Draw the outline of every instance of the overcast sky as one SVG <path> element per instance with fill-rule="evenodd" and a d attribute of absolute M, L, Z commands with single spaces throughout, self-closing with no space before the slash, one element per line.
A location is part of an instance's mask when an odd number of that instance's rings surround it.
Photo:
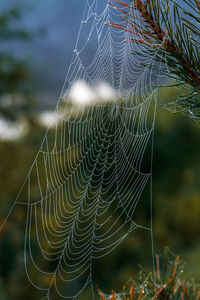
<path fill-rule="evenodd" d="M 35 84 L 40 94 L 43 94 L 45 99 L 49 93 L 51 98 L 57 98 L 60 92 L 69 66 L 79 29 L 84 7 L 85 0 L 19 0 L 1 0 L 0 5 L 0 9 L 17 4 L 21 2 L 27 4 L 28 8 L 25 10 L 23 23 L 25 23 L 25 27 L 30 29 L 32 32 L 42 28 L 46 30 L 46 34 L 35 38 L 30 42 L 18 42 L 13 44 L 9 43 L 7 46 L 9 51 L 13 52 L 13 48 L 16 56 L 29 57 L 32 64 L 35 70 Z"/>
<path fill-rule="evenodd" d="M 26 43 L 21 42 L 14 45 L 9 44 L 10 52 L 14 50 L 16 55 L 24 57 L 29 57 L 35 70 L 35 86 L 43 98 L 47 97 L 50 93 L 51 100 L 56 102 L 62 87 L 70 62 L 77 37 L 80 24 L 83 14 L 83 10 L 86 0 L 0 0 L 0 8 L 19 3 L 24 3 L 28 5 L 28 9 L 25 10 L 24 19 L 25 27 L 29 28 L 30 30 L 35 31 L 40 28 L 44 28 L 46 31 L 46 35 L 32 39 L 33 41 Z M 103 7 L 108 0 L 98 0 Z"/>
<path fill-rule="evenodd" d="M 55 97 L 59 95 L 66 73 L 68 69 L 79 28 L 83 12 L 84 0 L 45 0 L 41 1 L 35 1 L 31 14 L 26 16 L 26 25 L 33 29 L 42 27 L 48 31 L 45 36 L 34 40 L 26 46 L 26 52 L 33 58 L 35 66 L 37 70 L 37 80 L 40 86 L 41 92 L 43 91 L 53 93 Z"/>

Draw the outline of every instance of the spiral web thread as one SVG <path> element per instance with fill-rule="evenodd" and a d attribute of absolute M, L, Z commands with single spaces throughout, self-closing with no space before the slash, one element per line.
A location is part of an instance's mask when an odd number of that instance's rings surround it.
<path fill-rule="evenodd" d="M 148 227 L 137 224 L 134 220 L 134 213 L 141 196 L 147 183 L 151 183 L 152 167 L 152 148 L 155 117 L 156 95 L 156 89 L 152 87 L 157 84 L 159 77 L 152 74 L 152 70 L 139 63 L 137 55 L 132 55 L 134 45 L 129 42 L 130 33 L 107 26 L 105 23 L 119 21 L 119 12 L 104 1 L 92 0 L 86 0 L 85 9 L 71 63 L 61 95 L 56 107 L 57 123 L 55 131 L 49 128 L 47 132 L 18 197 L 13 205 L 24 205 L 27 209 L 24 256 L 25 267 L 27 275 L 30 281 L 43 295 L 47 299 L 53 299 L 55 294 L 59 295 L 60 299 L 79 299 L 86 287 L 91 286 L 92 291 L 92 273 L 93 262 L 103 257 L 115 249 L 126 237 L 129 233 L 138 228 L 148 231 L 152 236 L 152 224 L 151 219 Z M 104 101 L 98 98 L 88 105 L 74 105 L 70 99 L 70 89 L 73 83 L 81 80 L 93 87 L 99 86 L 103 82 L 109 84 L 115 92 L 116 97 L 110 101 Z M 154 57 L 145 56 L 142 63 L 152 62 Z M 151 190 L 148 197 L 151 206 Z M 39 253 L 40 260 L 36 260 Z M 91 296 L 95 298 L 93 291 Z"/>

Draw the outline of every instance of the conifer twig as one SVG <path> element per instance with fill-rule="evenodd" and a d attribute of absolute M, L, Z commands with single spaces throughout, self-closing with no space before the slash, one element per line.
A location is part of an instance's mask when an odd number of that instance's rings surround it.
<path fill-rule="evenodd" d="M 154 56 L 156 61 L 167 66 L 164 70 L 165 75 L 174 79 L 185 88 L 185 92 L 182 97 L 177 98 L 173 104 L 175 108 L 183 111 L 195 118 L 200 119 L 200 52 L 199 48 L 200 44 L 200 0 L 184 1 L 188 5 L 188 9 L 182 7 L 173 0 L 147 0 L 143 2 L 140 0 L 116 0 L 108 3 L 120 11 L 123 23 L 108 23 L 110 26 L 130 32 L 132 36 L 130 40 L 135 43 L 143 46 L 141 50 L 136 53 L 139 55 L 143 55 L 147 53 Z M 156 68 L 156 64 L 152 66 Z"/>

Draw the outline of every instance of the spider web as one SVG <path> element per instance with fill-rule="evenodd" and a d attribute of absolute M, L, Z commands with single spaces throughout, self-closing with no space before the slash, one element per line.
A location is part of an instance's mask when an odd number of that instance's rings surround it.
<path fill-rule="evenodd" d="M 69 70 L 56 108 L 57 122 L 55 131 L 49 128 L 44 138 L 38 153 L 32 165 L 22 188 L 12 208 L 16 205 L 24 205 L 27 210 L 24 255 L 26 273 L 31 283 L 44 294 L 45 299 L 53 299 L 56 294 L 61 298 L 75 299 L 79 298 L 86 287 L 91 286 L 92 298 L 95 298 L 92 287 L 93 262 L 103 257 L 112 251 L 125 239 L 128 234 L 138 228 L 147 230 L 152 237 L 152 223 L 150 219 L 149 227 L 137 224 L 134 220 L 135 210 L 147 183 L 151 184 L 152 166 L 152 150 L 156 103 L 156 90 L 153 86 L 157 84 L 159 76 L 155 76 L 150 68 L 143 65 L 136 54 L 132 56 L 133 46 L 129 41 L 131 34 L 106 25 L 119 19 L 119 13 L 105 1 L 87 0 L 77 40 Z M 107 101 L 99 96 L 87 105 L 76 104 L 69 98 L 74 83 L 81 81 L 93 88 L 104 89 L 106 85 L 112 86 L 114 98 Z M 154 57 L 144 56 L 142 63 L 152 63 Z M 149 200 L 151 205 L 151 191 L 149 191 Z M 36 260 L 39 253 L 40 261 Z"/>

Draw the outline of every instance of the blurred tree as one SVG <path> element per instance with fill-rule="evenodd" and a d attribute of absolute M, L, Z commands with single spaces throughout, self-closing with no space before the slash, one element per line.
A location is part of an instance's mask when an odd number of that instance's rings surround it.
<path fill-rule="evenodd" d="M 12 53 L 8 53 L 8 51 L 3 50 L 2 46 L 6 43 L 14 40 L 21 41 L 28 41 L 32 38 L 32 34 L 27 30 L 20 27 L 22 26 L 17 26 L 16 22 L 21 20 L 23 16 L 23 11 L 22 7 L 18 5 L 5 11 L 0 13 L 0 40 L 1 44 L 0 55 L 0 95 L 6 93 L 21 92 L 24 87 L 26 82 L 30 77 L 30 72 L 28 63 L 25 59 L 22 60 L 14 56 L 15 51 L 12 51 Z"/>
<path fill-rule="evenodd" d="M 0 11 L 0 118 L 16 119 L 20 115 L 24 115 L 32 110 L 32 105 L 34 102 L 33 91 L 31 88 L 31 67 L 27 58 L 19 58 L 16 54 L 15 48 L 12 46 L 16 42 L 29 42 L 36 34 L 25 29 L 22 21 L 25 11 L 25 7 L 18 3 L 14 6 Z M 23 151 L 25 151 L 25 158 L 27 151 L 30 157 L 32 151 L 24 149 L 24 145 L 11 142 L 1 141 L 0 143 L 0 176 L 1 174 L 0 191 L 1 207 L 0 224 L 2 224 L 4 211 L 7 212 L 10 208 L 10 203 L 13 203 L 19 188 L 18 184 L 22 182 L 24 177 L 26 166 L 23 169 Z M 16 255 L 23 246 L 23 235 L 18 221 L 15 226 L 11 226 L 8 222 L 0 233 L 0 299 L 8 299 L 7 295 L 10 285 L 14 286 L 10 281 L 16 281 L 20 276 L 22 268 L 21 263 Z M 20 218 L 20 212 L 17 217 Z"/>
<path fill-rule="evenodd" d="M 32 70 L 30 60 L 26 57 L 21 57 L 15 48 L 17 43 L 27 43 L 37 36 L 45 34 L 45 30 L 42 28 L 32 31 L 24 27 L 23 21 L 24 15 L 28 7 L 26 3 L 22 2 L 1 11 L 0 14 L 0 114 L 7 118 L 15 119 L 20 115 L 26 115 L 33 111 L 33 105 L 35 105 L 35 101 L 34 90 L 32 84 Z"/>

